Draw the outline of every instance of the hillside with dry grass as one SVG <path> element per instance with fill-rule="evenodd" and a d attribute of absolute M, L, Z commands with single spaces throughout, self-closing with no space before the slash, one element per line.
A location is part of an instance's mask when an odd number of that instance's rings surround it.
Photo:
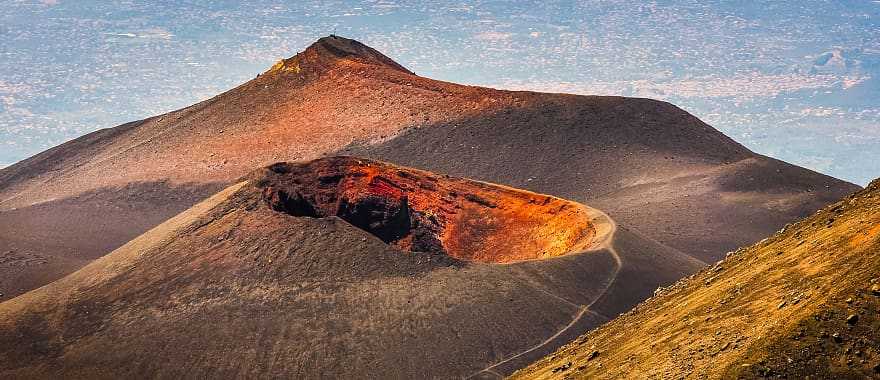
<path fill-rule="evenodd" d="M 880 181 L 875 181 L 867 188 L 821 210 L 812 216 L 791 225 L 753 246 L 732 252 L 722 261 L 665 289 L 633 310 L 514 374 L 516 379 L 573 378 L 595 379 L 604 378 L 789 378 L 856 379 L 880 377 Z"/>

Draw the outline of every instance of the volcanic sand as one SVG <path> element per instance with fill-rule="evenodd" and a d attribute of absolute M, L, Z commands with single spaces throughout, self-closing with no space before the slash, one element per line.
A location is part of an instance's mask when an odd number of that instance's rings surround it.
<path fill-rule="evenodd" d="M 366 378 L 385 377 L 447 378 L 509 373 L 637 303 L 655 289 L 697 269 L 702 263 L 616 226 L 602 211 L 584 207 L 580 218 L 593 227 L 588 250 L 544 258 L 500 263 L 458 259 L 442 252 L 409 252 L 345 221 L 343 216 L 299 217 L 274 209 L 272 189 L 285 188 L 297 182 L 281 180 L 274 165 L 223 191 L 59 281 L 0 304 L 0 375 L 16 377 L 91 377 L 152 376 L 269 377 L 273 376 Z M 370 162 L 373 168 L 382 168 L 383 177 L 402 187 L 430 177 L 438 181 L 437 189 L 481 189 L 479 195 L 492 202 L 496 193 L 509 198 L 516 190 Z M 457 201 L 493 210 L 490 203 L 473 202 L 463 195 Z M 370 187 L 348 186 L 343 178 L 334 187 L 370 191 Z M 544 195 L 522 192 L 524 198 L 546 199 Z M 373 182 L 355 173 L 353 181 Z M 431 190 L 415 186 L 407 192 Z M 384 221 L 384 212 L 371 214 Z"/>

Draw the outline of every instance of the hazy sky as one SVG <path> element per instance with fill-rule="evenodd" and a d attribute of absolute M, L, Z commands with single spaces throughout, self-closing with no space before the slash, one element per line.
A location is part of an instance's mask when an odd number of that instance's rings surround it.
<path fill-rule="evenodd" d="M 294 55 L 319 37 L 333 33 L 359 40 L 379 50 L 420 75 L 455 82 L 504 88 L 576 93 L 652 97 L 674 102 L 753 150 L 861 184 L 880 176 L 880 36 L 880 1 L 703 1 L 699 6 L 690 1 L 608 1 L 560 2 L 490 1 L 483 2 L 311 1 L 118 1 L 52 0 L 34 1 L 0 0 L 0 166 L 7 165 L 84 133 L 180 108 L 212 96 L 254 77 L 280 58 Z"/>

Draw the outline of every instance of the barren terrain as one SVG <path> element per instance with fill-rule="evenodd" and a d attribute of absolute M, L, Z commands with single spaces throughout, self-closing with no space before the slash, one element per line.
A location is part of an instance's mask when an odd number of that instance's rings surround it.
<path fill-rule="evenodd" d="M 380 53 L 353 40 L 330 35 L 243 85 L 191 107 L 89 134 L 0 170 L 0 258 L 0 300 L 5 300 L 69 274 L 232 183 L 256 168 L 280 161 L 307 160 L 334 154 L 358 155 L 553 195 L 599 208 L 646 241 L 704 261 L 713 261 L 730 249 L 756 241 L 790 221 L 802 217 L 858 188 L 854 185 L 755 154 L 684 111 L 667 103 L 645 99 L 506 91 L 453 84 L 416 76 Z"/>
<path fill-rule="evenodd" d="M 265 377 L 404 378 L 499 377 L 531 362 L 647 297 L 653 290 L 697 270 L 703 263 L 621 228 L 599 210 L 554 197 L 367 160 L 345 157 L 302 163 L 278 163 L 262 169 L 70 275 L 0 305 L 0 377 Z M 558 240 L 536 241 L 515 238 L 524 229 L 536 237 L 545 225 L 555 229 L 558 217 L 575 231 L 565 249 L 549 255 L 522 256 L 523 252 L 547 252 Z M 462 229 L 483 217 L 491 217 L 493 229 Z M 509 241 L 496 242 L 498 232 L 510 237 Z M 423 224 L 432 214 L 437 223 Z M 530 207 L 533 212 L 526 215 L 517 212 Z"/>

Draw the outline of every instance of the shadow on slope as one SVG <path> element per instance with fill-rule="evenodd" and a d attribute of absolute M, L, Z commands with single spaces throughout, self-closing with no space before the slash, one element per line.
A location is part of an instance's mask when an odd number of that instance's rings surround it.
<path fill-rule="evenodd" d="M 244 182 L 225 190 L 160 225 L 67 277 L 0 304 L 0 372 L 3 376 L 116 378 L 125 376 L 194 377 L 238 377 L 445 378 L 466 376 L 513 357 L 528 359 L 559 347 L 564 338 L 594 327 L 619 310 L 627 308 L 655 289 L 697 269 L 698 264 L 685 256 L 633 239 L 630 250 L 622 241 L 619 264 L 607 249 L 546 259 L 503 264 L 468 262 L 440 254 L 402 251 L 336 217 L 322 218 L 296 217 L 270 209 L 262 199 L 262 188 Z M 631 269 L 641 273 L 636 282 L 625 274 Z M 614 295 L 614 301 L 599 302 L 608 294 Z"/>
<path fill-rule="evenodd" d="M 221 187 L 216 184 L 172 184 L 165 181 L 134 183 L 120 188 L 102 188 L 72 197 L 54 200 L 21 208 L 0 211 L 0 300 L 7 299 L 60 278 L 80 268 L 89 262 L 122 245 L 133 238 L 193 205 Z"/>
<path fill-rule="evenodd" d="M 511 93 L 522 97 L 522 101 L 498 111 L 408 130 L 389 140 L 376 143 L 366 142 L 347 147 L 340 153 L 371 157 L 410 166 L 498 183 L 557 196 L 596 206 L 607 212 L 621 224 L 642 232 L 647 237 L 708 262 L 717 260 L 727 251 L 758 240 L 790 221 L 858 189 L 855 185 L 753 153 L 691 115 L 667 103 L 646 99 L 579 96 L 548 94 L 538 97 L 530 93 Z"/>

